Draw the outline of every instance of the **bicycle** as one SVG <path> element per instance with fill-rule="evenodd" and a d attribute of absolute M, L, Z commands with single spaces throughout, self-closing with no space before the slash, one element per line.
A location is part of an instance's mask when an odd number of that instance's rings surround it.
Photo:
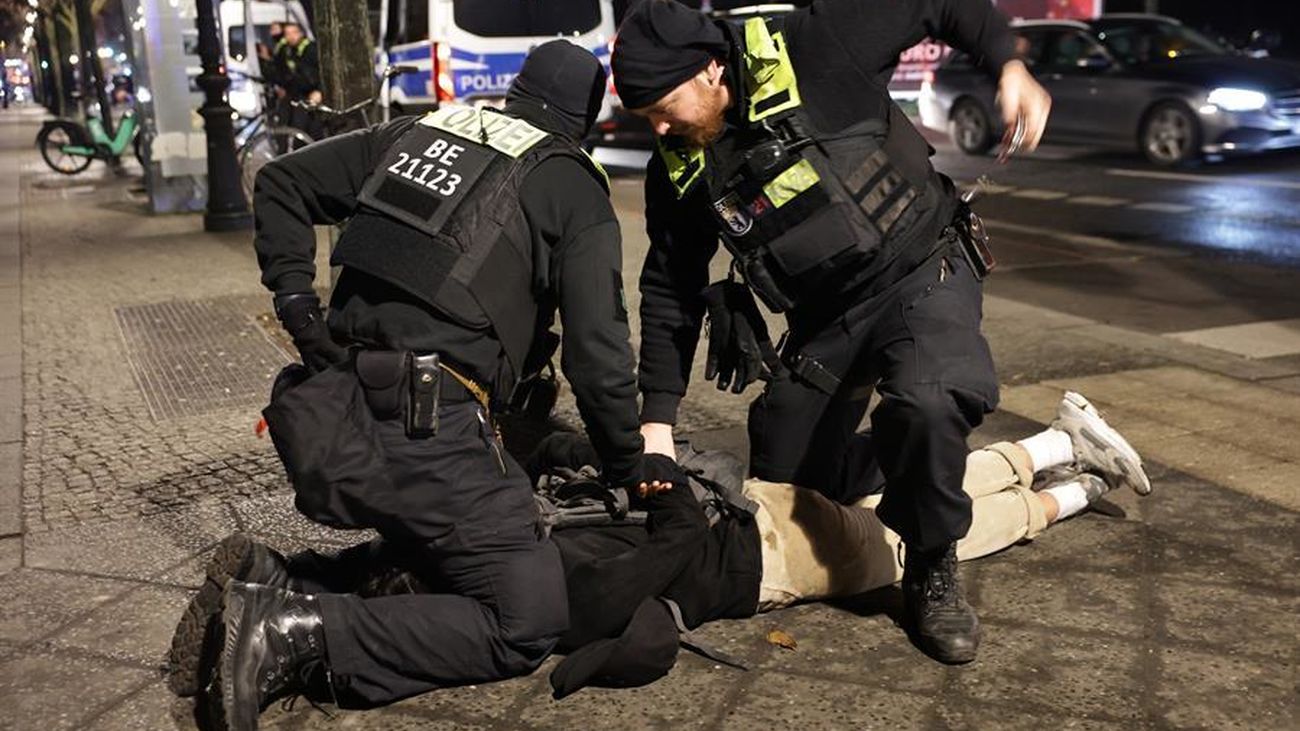
<path fill-rule="evenodd" d="M 37 136 L 36 143 L 46 164 L 55 171 L 67 175 L 76 175 L 87 169 L 94 160 L 103 160 L 111 165 L 116 163 L 128 144 L 132 145 L 135 156 L 142 166 L 147 165 L 142 147 L 143 135 L 139 133 L 138 122 L 134 109 L 128 109 L 120 120 L 115 135 L 111 139 L 105 131 L 103 121 L 97 116 L 89 116 L 85 125 L 68 119 L 46 120 Z"/>
<path fill-rule="evenodd" d="M 315 139 L 302 129 L 282 123 L 276 112 L 276 100 L 263 78 L 249 75 L 250 79 L 267 89 L 261 111 L 253 118 L 246 118 L 247 122 L 236 135 L 237 147 L 236 158 L 241 170 L 241 185 L 247 198 L 251 203 L 256 175 L 263 165 L 275 158 L 311 143 Z"/>
<path fill-rule="evenodd" d="M 279 156 L 289 153 L 315 141 L 314 137 L 302 129 L 286 124 L 279 124 L 272 110 L 274 106 L 273 98 L 268 94 L 268 101 L 263 106 L 263 111 L 240 132 L 246 141 L 239 147 L 237 155 L 241 170 L 241 182 L 247 198 L 251 202 L 256 176 L 262 166 Z M 367 110 L 375 104 L 377 96 L 373 96 L 339 111 L 322 104 L 310 104 L 298 101 L 290 102 L 291 106 L 324 116 L 322 122 L 327 137 L 356 127 L 345 120 L 360 111 L 363 126 L 369 126 L 370 120 Z M 396 76 L 417 71 L 413 66 L 393 65 L 386 68 L 381 76 L 383 84 Z M 256 82 L 264 84 L 264 80 L 250 76 Z"/>
<path fill-rule="evenodd" d="M 298 101 L 290 102 L 293 107 L 304 110 L 318 118 L 325 133 L 324 137 L 329 137 L 369 126 L 374 123 L 369 114 L 381 98 L 376 94 L 342 109 L 336 109 L 323 104 L 314 104 Z M 381 84 L 385 84 L 395 77 L 419 70 L 412 66 L 394 65 L 386 68 L 381 77 Z M 387 121 L 387 109 L 383 109 L 385 113 L 382 121 Z"/>

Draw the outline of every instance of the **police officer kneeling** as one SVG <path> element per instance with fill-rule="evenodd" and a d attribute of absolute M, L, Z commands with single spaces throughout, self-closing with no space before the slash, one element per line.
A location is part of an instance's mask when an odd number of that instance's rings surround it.
<path fill-rule="evenodd" d="M 672 479 L 676 466 L 663 458 L 643 459 L 638 424 L 634 368 L 622 295 L 620 238 L 603 173 L 577 146 L 596 118 L 605 89 L 605 73 L 593 55 L 564 40 L 535 48 L 511 87 L 503 111 L 446 106 L 417 120 L 409 118 L 317 143 L 267 165 L 258 177 L 255 199 L 256 247 L 265 285 L 275 292 L 276 310 L 312 375 L 274 396 L 266 416 L 304 514 L 333 525 L 374 528 L 427 570 L 420 573 L 441 593 L 384 597 L 294 593 L 280 567 L 234 566 L 223 598 L 225 638 L 219 659 L 221 702 L 230 728 L 256 728 L 258 712 L 276 698 L 295 692 L 353 707 L 376 706 L 439 687 L 489 681 L 531 672 L 546 657 L 568 625 L 562 562 L 553 544 L 539 538 L 536 505 L 526 473 L 502 449 L 489 410 L 508 399 L 558 308 L 563 328 L 563 362 L 584 421 L 614 484 L 636 487 L 643 477 Z M 313 290 L 316 225 L 348 219 L 331 261 L 342 268 L 325 320 Z M 222 609 L 200 594 L 181 623 L 209 621 Z M 202 652 L 178 633 L 180 666 Z M 195 690 L 202 678 L 174 679 L 172 689 Z"/>
<path fill-rule="evenodd" d="M 667 0 L 646 0 L 629 11 L 620 28 L 612 57 L 613 75 L 624 105 L 649 120 L 660 144 L 646 175 L 646 216 L 651 245 L 642 273 L 640 384 L 647 451 L 672 454 L 671 427 L 689 375 L 706 302 L 713 322 L 706 375 L 737 392 L 765 371 L 770 382 L 749 411 L 750 473 L 765 480 L 826 487 L 844 502 L 860 496 L 860 476 L 843 467 L 845 448 L 866 410 L 872 387 L 882 396 L 871 422 L 887 484 L 877 515 L 907 544 L 903 588 L 909 625 L 923 650 L 946 663 L 972 661 L 979 641 L 979 621 L 957 586 L 954 546 L 971 524 L 970 500 L 961 492 L 967 436 L 997 404 L 997 383 L 989 350 L 980 330 L 982 261 L 971 237 L 958 236 L 960 225 L 971 220 L 960 206 L 951 181 L 932 170 L 928 146 L 888 95 L 886 85 L 902 51 L 927 36 L 960 47 L 998 76 L 1005 118 L 1023 120 L 1027 150 L 1037 145 L 1051 101 L 1015 56 L 1006 21 L 984 0 L 823 0 L 781 16 L 726 23 Z M 737 300 L 735 280 L 706 289 L 709 265 L 720 237 L 733 259 L 733 272 L 774 312 L 785 313 L 790 331 L 779 361 L 761 339 L 762 324 L 717 323 L 718 308 L 743 318 L 743 305 L 715 306 Z"/>

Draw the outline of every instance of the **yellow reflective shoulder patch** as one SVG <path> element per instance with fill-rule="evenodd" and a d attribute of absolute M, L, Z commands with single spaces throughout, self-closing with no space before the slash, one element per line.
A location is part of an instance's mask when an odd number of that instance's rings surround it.
<path fill-rule="evenodd" d="M 775 207 L 779 208 L 806 190 L 817 184 L 821 179 L 808 160 L 804 159 L 789 167 L 763 187 L 763 191 Z"/>
<path fill-rule="evenodd" d="M 419 119 L 419 123 L 453 134 L 478 144 L 488 146 L 511 157 L 517 158 L 549 135 L 525 121 L 507 116 L 494 110 L 455 105 L 445 105 Z"/>
<path fill-rule="evenodd" d="M 699 178 L 705 167 L 705 156 L 703 150 L 699 149 L 679 150 L 670 148 L 664 145 L 661 138 L 656 137 L 658 152 L 665 163 L 670 181 L 675 188 L 678 198 L 683 198 Z"/>
<path fill-rule="evenodd" d="M 755 122 L 775 114 L 797 107 L 801 104 L 794 71 L 781 32 L 771 33 L 764 18 L 751 18 L 744 24 L 745 44 L 744 56 L 746 72 L 746 88 L 749 98 L 748 120 Z"/>

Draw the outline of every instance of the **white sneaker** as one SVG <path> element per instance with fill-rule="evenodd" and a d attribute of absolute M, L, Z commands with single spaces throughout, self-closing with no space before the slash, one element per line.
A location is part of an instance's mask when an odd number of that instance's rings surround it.
<path fill-rule="evenodd" d="M 1093 504 L 1104 495 L 1111 490 L 1111 486 L 1102 478 L 1090 472 L 1080 472 L 1060 475 L 1043 486 L 1044 490 L 1076 483 L 1083 490 L 1089 505 Z"/>
<path fill-rule="evenodd" d="M 1127 485 L 1140 495 L 1151 493 L 1151 483 L 1142 466 L 1140 456 L 1118 432 L 1107 424 L 1095 407 L 1081 394 L 1067 391 L 1058 408 L 1058 416 L 1051 426 L 1070 435 L 1079 471 L 1095 471 L 1101 474 L 1112 487 Z"/>

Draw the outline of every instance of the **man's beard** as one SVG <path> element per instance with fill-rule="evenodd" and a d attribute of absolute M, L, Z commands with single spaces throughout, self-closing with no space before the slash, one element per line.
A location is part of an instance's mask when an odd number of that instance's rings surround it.
<path fill-rule="evenodd" d="M 702 124 L 694 125 L 678 135 L 690 146 L 701 149 L 707 147 L 721 137 L 725 126 L 725 106 L 721 98 L 715 93 L 701 98 L 700 106 L 709 113 L 702 116 L 706 120 Z"/>
<path fill-rule="evenodd" d="M 708 122 L 702 125 L 694 126 L 680 136 L 692 147 L 701 149 L 710 145 L 721 136 L 725 125 L 725 119 L 723 114 L 719 113 L 710 117 Z"/>

